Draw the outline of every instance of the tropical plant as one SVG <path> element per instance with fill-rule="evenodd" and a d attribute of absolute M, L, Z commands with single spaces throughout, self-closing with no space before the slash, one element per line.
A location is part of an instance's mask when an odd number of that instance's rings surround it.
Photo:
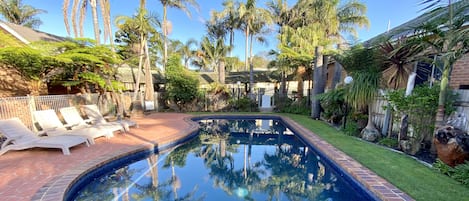
<path fill-rule="evenodd" d="M 225 58 L 227 54 L 231 49 L 231 47 L 227 46 L 226 47 L 222 38 L 214 39 L 215 38 L 203 37 L 200 44 L 200 49 L 198 52 L 198 56 L 193 63 L 195 65 L 205 69 L 210 69 L 214 71 L 218 72 L 218 82 L 224 85 L 225 79 Z"/>
<path fill-rule="evenodd" d="M 448 89 L 450 73 L 453 65 L 456 61 L 465 55 L 469 50 L 469 29 L 464 25 L 467 21 L 467 16 L 466 12 L 469 5 L 469 1 L 465 0 L 458 1 L 453 4 L 451 0 L 449 0 L 446 7 L 436 7 L 443 1 L 441 0 L 426 0 L 421 3 L 428 5 L 427 8 L 435 8 L 428 13 L 432 18 L 416 28 L 414 37 L 421 41 L 422 48 L 429 48 L 434 52 L 432 52 L 437 58 L 436 60 L 440 61 L 442 65 L 442 74 L 440 86 L 440 90 L 438 104 L 438 108 L 435 125 L 438 127 L 444 124 L 446 96 Z"/>
<path fill-rule="evenodd" d="M 110 45 L 113 46 L 112 31 L 111 25 L 110 2 L 109 0 L 73 0 L 70 16 L 68 12 L 70 4 L 70 0 L 64 0 L 62 10 L 64 19 L 64 23 L 66 28 L 67 33 L 70 35 L 70 31 L 69 16 L 71 19 L 73 32 L 75 37 L 84 38 L 84 22 L 87 12 L 88 6 L 92 7 L 91 8 L 92 17 L 95 39 L 96 44 L 101 44 L 100 35 L 100 30 L 98 14 L 98 2 L 102 17 L 104 37 L 104 42 L 109 38 Z M 78 25 L 77 24 L 77 19 L 79 20 Z"/>
<path fill-rule="evenodd" d="M 374 141 L 379 137 L 379 133 L 375 127 L 372 120 L 371 105 L 372 101 L 377 97 L 378 90 L 381 85 L 382 62 L 383 60 L 379 55 L 375 49 L 368 49 L 358 45 L 347 51 L 342 56 L 338 56 L 337 59 L 350 74 L 353 78 L 353 82 L 346 87 L 345 101 L 356 111 L 368 111 L 368 122 L 366 127 L 362 131 L 362 135 L 365 137 L 370 136 L 372 137 L 366 140 Z"/>
<path fill-rule="evenodd" d="M 253 68 L 252 61 L 249 56 L 250 51 L 252 55 L 252 38 L 254 35 L 262 33 L 263 28 L 267 25 L 272 23 L 272 19 L 270 14 L 267 10 L 262 8 L 256 7 L 256 0 L 247 0 L 247 3 L 239 3 L 238 10 L 239 17 L 240 23 L 240 29 L 244 32 L 245 36 L 245 69 L 248 69 L 249 64 L 250 76 L 250 81 L 249 88 L 250 98 L 253 99 L 253 89 L 254 85 L 253 74 Z M 251 40 L 251 47 L 249 44 L 249 40 Z"/>
<path fill-rule="evenodd" d="M 150 101 L 154 99 L 153 96 L 154 89 L 153 86 L 152 75 L 150 69 L 150 59 L 148 43 L 148 39 L 154 35 L 158 35 L 156 32 L 155 27 L 158 27 L 160 25 L 158 19 L 151 15 L 147 14 L 147 12 L 143 7 L 138 10 L 137 15 L 132 17 L 124 16 L 120 16 L 115 19 L 115 24 L 124 32 L 131 32 L 128 34 L 133 34 L 133 38 L 129 38 L 132 45 L 138 41 L 138 50 L 139 59 L 137 73 L 137 77 L 134 88 L 135 92 L 132 100 L 135 101 L 139 90 L 141 72 L 143 67 L 145 71 L 145 100 Z M 144 4 L 140 5 L 144 7 Z"/>
<path fill-rule="evenodd" d="M 221 26 L 225 31 L 229 33 L 229 46 L 234 47 L 235 43 L 234 45 L 235 29 L 239 29 L 240 23 L 238 10 L 237 10 L 235 2 L 232 0 L 224 0 L 222 4 L 224 8 L 222 11 L 214 13 L 214 18 L 219 18 L 222 26 Z M 232 51 L 230 51 L 230 58 L 232 55 Z"/>
<path fill-rule="evenodd" d="M 37 9 L 29 5 L 24 5 L 21 0 L 2 0 L 0 3 L 0 14 L 3 18 L 9 22 L 31 28 L 37 28 L 43 23 L 40 19 L 34 16 L 39 14 L 46 13 L 46 11 L 41 9 Z"/>
<path fill-rule="evenodd" d="M 163 35 L 163 69 L 167 70 L 166 69 L 166 63 L 168 58 L 168 54 L 167 50 L 168 46 L 168 36 L 171 32 L 171 27 L 172 27 L 171 23 L 167 19 L 167 11 L 168 7 L 171 7 L 179 9 L 183 11 L 190 17 L 191 15 L 187 7 L 188 4 L 191 5 L 197 9 L 198 9 L 198 5 L 196 1 L 194 0 L 159 0 L 163 7 L 163 19 L 162 23 Z"/>

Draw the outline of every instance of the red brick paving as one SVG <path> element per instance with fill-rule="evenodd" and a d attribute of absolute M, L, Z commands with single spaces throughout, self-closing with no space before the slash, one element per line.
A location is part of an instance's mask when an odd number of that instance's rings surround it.
<path fill-rule="evenodd" d="M 0 157 L 0 197 L 2 201 L 37 200 L 53 201 L 62 200 L 67 189 L 72 182 L 85 172 L 91 169 L 120 156 L 146 149 L 152 149 L 156 146 L 168 143 L 186 137 L 197 129 L 197 124 L 187 120 L 190 115 L 177 113 L 154 113 L 141 118 L 134 119 L 139 124 L 139 128 L 131 128 L 130 132 L 126 134 L 115 133 L 115 137 L 110 139 L 102 138 L 96 139 L 96 144 L 89 147 L 82 145 L 72 148 L 69 156 L 64 156 L 60 150 L 48 149 L 33 149 L 22 151 L 10 151 Z M 283 118 L 291 125 L 295 126 L 302 134 L 308 143 L 312 144 L 345 169 L 350 174 L 367 187 L 382 200 L 414 200 L 401 191 L 338 150 L 328 144 L 313 133 L 290 120 Z"/>

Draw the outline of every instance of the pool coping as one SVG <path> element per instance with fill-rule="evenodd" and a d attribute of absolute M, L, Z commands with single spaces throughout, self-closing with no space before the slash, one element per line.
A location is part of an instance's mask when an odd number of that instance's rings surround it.
<path fill-rule="evenodd" d="M 344 171 L 365 187 L 379 199 L 387 201 L 412 201 L 414 199 L 390 183 L 356 161 L 321 138 L 313 132 L 305 128 L 291 119 L 280 115 L 270 114 L 209 114 L 205 115 L 194 115 L 182 118 L 189 126 L 187 129 L 181 130 L 175 136 L 170 136 L 157 142 L 152 142 L 152 144 L 145 144 L 132 146 L 111 153 L 107 153 L 97 158 L 80 165 L 57 176 L 48 182 L 39 189 L 31 199 L 35 201 L 49 201 L 64 200 L 69 189 L 84 175 L 100 167 L 113 160 L 139 152 L 157 149 L 185 139 L 190 138 L 192 134 L 198 130 L 199 125 L 191 119 L 198 118 L 207 118 L 211 117 L 215 118 L 230 117 L 269 117 L 280 118 L 306 142 L 311 145 L 337 165 Z"/>

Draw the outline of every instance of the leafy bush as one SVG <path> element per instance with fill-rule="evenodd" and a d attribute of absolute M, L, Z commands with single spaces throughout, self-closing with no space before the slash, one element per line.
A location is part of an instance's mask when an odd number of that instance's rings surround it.
<path fill-rule="evenodd" d="M 405 89 L 398 90 L 389 92 L 386 97 L 390 102 L 394 109 L 398 111 L 401 114 L 408 114 L 409 116 L 408 120 L 415 132 L 413 138 L 420 142 L 424 141 L 428 144 L 431 140 L 434 127 L 435 116 L 437 111 L 439 91 L 440 87 L 437 85 L 430 87 L 421 85 L 414 88 L 412 94 L 408 96 L 405 96 Z M 454 109 L 453 104 L 456 99 L 452 93 L 449 93 L 445 110 L 450 114 Z"/>
<path fill-rule="evenodd" d="M 345 102 L 345 92 L 344 88 L 338 88 L 319 95 L 318 98 L 324 111 L 322 112 L 323 118 L 327 120 L 332 123 L 336 124 L 340 122 L 343 118 L 346 113 L 347 107 L 346 109 L 347 106 Z"/>
<path fill-rule="evenodd" d="M 393 138 L 384 138 L 380 140 L 379 140 L 378 144 L 388 147 L 392 148 L 396 148 L 398 147 L 398 143 L 397 139 Z"/>
<path fill-rule="evenodd" d="M 433 165 L 434 168 L 443 174 L 444 174 L 452 178 L 468 187 L 469 187 L 469 162 L 467 161 L 463 164 L 457 165 L 457 166 L 453 168 L 445 164 L 445 163 L 438 159 Z"/>
<path fill-rule="evenodd" d="M 347 121 L 344 129 L 343 130 L 344 134 L 346 135 L 358 137 L 360 136 L 360 129 L 358 123 L 355 121 Z"/>
<path fill-rule="evenodd" d="M 234 109 L 240 112 L 254 112 L 258 111 L 257 102 L 250 99 L 247 97 L 243 97 L 237 100 L 234 100 L 233 105 Z"/>
<path fill-rule="evenodd" d="M 285 113 L 299 114 L 306 115 L 310 115 L 311 109 L 308 105 L 307 102 L 307 98 L 303 98 L 300 102 L 294 102 L 290 99 L 288 98 L 284 98 L 284 102 L 278 103 L 280 102 L 276 102 L 276 103 L 281 105 L 281 107 L 277 107 L 277 111 Z"/>
<path fill-rule="evenodd" d="M 179 56 L 173 55 L 175 56 L 170 57 L 167 64 L 166 68 L 167 84 L 167 94 L 169 99 L 178 105 L 180 109 L 186 104 L 190 102 L 198 97 L 198 89 L 199 81 L 194 73 L 189 71 L 181 64 L 181 60 Z"/>

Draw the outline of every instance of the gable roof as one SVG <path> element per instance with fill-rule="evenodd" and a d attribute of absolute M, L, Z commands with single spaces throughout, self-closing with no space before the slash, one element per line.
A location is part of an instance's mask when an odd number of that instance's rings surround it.
<path fill-rule="evenodd" d="M 19 25 L 7 22 L 1 21 L 0 19 L 0 29 L 1 29 L 12 35 L 23 43 L 28 44 L 32 42 L 41 41 L 59 42 L 67 40 L 66 39 L 66 38 L 43 32 L 26 27 Z"/>

